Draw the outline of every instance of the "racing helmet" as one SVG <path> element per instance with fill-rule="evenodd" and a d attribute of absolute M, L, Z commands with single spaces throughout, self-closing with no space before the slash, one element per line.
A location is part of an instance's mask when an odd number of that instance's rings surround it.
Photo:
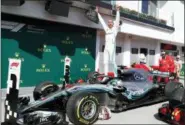
<path fill-rule="evenodd" d="M 164 52 L 163 50 L 161 53 L 161 56 L 165 56 L 166 54 L 165 50 Z"/>
<path fill-rule="evenodd" d="M 147 64 L 146 63 L 146 56 L 144 54 L 140 54 L 139 58 L 140 62 L 141 63 Z"/>
<path fill-rule="evenodd" d="M 178 56 L 175 58 L 180 59 L 180 55 L 176 55 Z"/>

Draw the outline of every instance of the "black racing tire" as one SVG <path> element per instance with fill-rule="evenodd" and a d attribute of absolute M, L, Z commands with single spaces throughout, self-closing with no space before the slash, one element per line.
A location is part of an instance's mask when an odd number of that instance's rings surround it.
<path fill-rule="evenodd" d="M 98 119 L 100 110 L 100 106 L 99 102 L 97 98 L 94 94 L 86 92 L 78 92 L 76 93 L 70 97 L 67 103 L 66 110 L 67 115 L 69 119 L 69 121 L 76 125 L 91 125 L 95 123 Z M 89 102 L 90 103 L 92 103 L 93 109 L 91 106 L 91 110 L 95 110 L 94 111 L 92 114 L 90 113 L 91 114 L 90 118 L 87 118 L 83 115 L 82 110 L 82 109 L 87 107 L 83 106 Z M 88 106 L 87 109 L 89 106 L 88 104 Z"/>
<path fill-rule="evenodd" d="M 170 82 L 166 84 L 165 89 L 165 95 L 166 97 L 170 97 L 176 89 L 178 89 L 184 86 L 183 85 L 183 84 L 179 82 Z"/>
<path fill-rule="evenodd" d="M 100 74 L 97 72 L 91 72 L 88 74 L 87 81 L 89 84 L 100 84 L 101 83 L 97 78 L 97 76 Z"/>
<path fill-rule="evenodd" d="M 41 99 L 43 97 L 45 97 L 52 93 L 53 93 L 59 90 L 60 89 L 59 86 L 54 83 L 49 81 L 44 81 L 46 82 L 43 82 L 37 85 L 34 90 L 33 95 L 33 97 L 35 101 Z"/>

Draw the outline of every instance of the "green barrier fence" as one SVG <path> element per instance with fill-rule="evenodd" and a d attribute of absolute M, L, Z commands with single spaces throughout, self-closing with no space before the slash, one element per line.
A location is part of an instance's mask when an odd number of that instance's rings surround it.
<path fill-rule="evenodd" d="M 183 79 L 184 77 L 184 72 L 185 68 L 184 70 L 184 64 L 182 64 L 182 68 L 180 74 Z"/>
<path fill-rule="evenodd" d="M 2 83 L 1 87 L 6 88 L 7 77 L 8 71 L 8 58 L 20 58 L 22 61 L 21 76 L 21 80 L 20 87 L 27 87 L 34 86 L 39 83 L 45 81 L 53 81 L 58 84 L 62 82 L 64 70 L 64 60 L 65 56 L 69 56 L 72 60 L 71 67 L 71 80 L 73 81 L 79 78 L 85 79 L 89 71 L 94 71 L 95 67 L 95 59 L 96 37 L 96 29 L 84 28 L 75 26 L 60 24 L 62 25 L 41 25 L 25 24 L 23 28 L 15 32 L 13 29 L 2 29 L 2 36 L 1 40 L 2 42 L 1 46 L 2 54 L 2 64 L 1 62 L 2 71 L 1 75 L 2 79 Z"/>

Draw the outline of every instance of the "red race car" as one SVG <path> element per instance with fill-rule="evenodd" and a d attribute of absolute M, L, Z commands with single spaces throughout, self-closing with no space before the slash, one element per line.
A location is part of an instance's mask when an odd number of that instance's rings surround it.
<path fill-rule="evenodd" d="M 169 103 L 167 104 L 163 104 L 161 108 L 159 108 L 158 113 L 159 118 L 164 121 L 174 125 L 185 125 L 185 89 L 182 84 L 178 84 L 170 85 L 167 84 L 165 89 L 165 93 L 169 100 Z M 171 84 L 170 82 L 169 84 Z"/>

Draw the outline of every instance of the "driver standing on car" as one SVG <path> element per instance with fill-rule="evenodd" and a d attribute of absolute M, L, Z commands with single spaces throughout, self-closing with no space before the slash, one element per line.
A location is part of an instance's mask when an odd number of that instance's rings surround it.
<path fill-rule="evenodd" d="M 103 19 L 98 10 L 98 7 L 96 7 L 96 12 L 98 13 L 98 17 L 100 22 L 102 25 L 106 35 L 105 36 L 105 41 L 104 58 L 104 74 L 107 75 L 108 75 L 108 72 L 110 72 L 110 67 L 113 67 L 114 76 L 116 77 L 117 76 L 117 72 L 116 57 L 116 38 L 118 31 L 119 33 L 120 25 L 120 6 L 116 6 L 117 11 L 116 15 L 116 19 L 115 22 L 112 20 L 108 20 L 108 24 L 107 26 Z"/>
<path fill-rule="evenodd" d="M 163 51 L 161 54 L 161 59 L 159 59 L 159 71 L 162 72 L 169 72 L 169 63 L 167 59 L 166 58 L 166 53 Z M 164 80 L 165 83 L 168 83 L 169 79 L 168 77 L 165 77 Z M 162 78 L 159 76 L 158 75 L 157 82 L 161 82 Z"/>

